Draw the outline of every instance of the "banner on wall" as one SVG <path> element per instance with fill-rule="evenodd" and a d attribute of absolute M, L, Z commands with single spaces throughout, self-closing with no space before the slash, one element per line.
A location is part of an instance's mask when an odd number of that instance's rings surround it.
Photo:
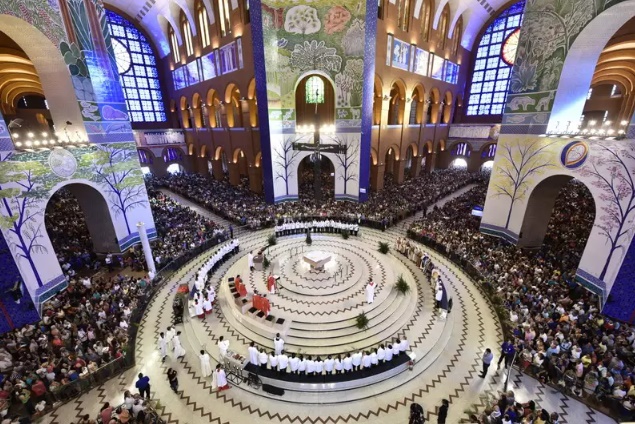
<path fill-rule="evenodd" d="M 133 131 L 137 145 L 137 146 L 144 145 L 154 146 L 155 145 L 180 144 L 185 144 L 184 134 L 182 130 L 170 130 L 168 131 Z"/>
<path fill-rule="evenodd" d="M 429 53 L 423 49 L 417 48 L 416 50 L 413 69 L 414 73 L 424 76 L 428 76 L 428 69 Z"/>
<path fill-rule="evenodd" d="M 201 68 L 203 80 L 208 80 L 214 78 L 218 75 L 216 67 L 215 56 L 215 52 L 211 52 L 206 55 L 200 58 L 201 64 Z"/>
<path fill-rule="evenodd" d="M 408 71 L 410 62 L 410 44 L 404 42 L 394 37 L 392 55 L 392 65 L 393 67 Z"/>
<path fill-rule="evenodd" d="M 174 70 L 172 73 L 174 85 L 175 90 L 179 90 L 184 88 L 187 86 L 185 74 L 184 69 L 185 67 L 182 66 Z"/>
<path fill-rule="evenodd" d="M 435 79 L 443 80 L 444 63 L 444 59 L 441 57 L 430 53 L 431 60 L 430 58 L 430 71 L 429 76 Z"/>

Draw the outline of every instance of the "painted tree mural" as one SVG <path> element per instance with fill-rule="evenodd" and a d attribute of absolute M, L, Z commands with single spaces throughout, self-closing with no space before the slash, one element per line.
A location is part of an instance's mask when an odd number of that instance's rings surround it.
<path fill-rule="evenodd" d="M 285 194 L 289 195 L 289 179 L 293 174 L 293 167 L 292 165 L 295 159 L 301 152 L 292 148 L 296 137 L 290 136 L 285 138 L 284 142 L 274 149 L 274 162 L 276 166 L 275 177 L 277 179 L 282 179 L 285 183 Z"/>
<path fill-rule="evenodd" d="M 629 164 L 635 162 L 635 151 L 633 147 L 621 149 L 613 148 L 598 144 L 598 148 L 605 154 L 595 155 L 589 160 L 589 164 L 581 171 L 584 176 L 592 179 L 592 185 L 601 190 L 600 196 L 602 213 L 596 226 L 610 245 L 610 249 L 599 277 L 603 282 L 608 268 L 615 255 L 619 252 L 621 258 L 627 251 L 631 237 L 635 229 L 633 223 L 635 216 L 632 212 L 635 210 L 635 181 L 633 177 L 634 171 Z"/>
<path fill-rule="evenodd" d="M 342 174 L 338 177 L 344 181 L 344 194 L 347 194 L 347 185 L 349 181 L 357 181 L 357 173 L 356 171 L 358 163 L 359 151 L 359 143 L 350 139 L 346 140 L 339 136 L 335 136 L 334 139 L 335 143 L 340 147 L 346 149 L 344 153 L 336 155 L 336 161 L 341 166 Z"/>
<path fill-rule="evenodd" d="M 105 190 L 109 195 L 109 202 L 115 216 L 123 215 L 128 235 L 132 233 L 128 217 L 128 213 L 133 209 L 148 204 L 141 170 L 139 166 L 136 148 L 128 143 L 114 143 L 107 145 L 98 145 L 96 150 L 81 156 L 79 166 L 84 173 L 83 177 L 104 186 Z"/>
<path fill-rule="evenodd" d="M 508 142 L 498 145 L 495 170 L 491 183 L 494 189 L 495 195 L 509 198 L 510 203 L 506 221 L 505 228 L 508 228 L 513 209 L 516 202 L 525 198 L 533 178 L 541 174 L 549 168 L 555 166 L 554 153 L 548 148 L 557 141 L 535 139 L 518 141 L 513 144 Z"/>
<path fill-rule="evenodd" d="M 43 282 L 34 259 L 34 254 L 46 253 L 47 250 L 40 240 L 46 237 L 43 227 L 43 221 L 37 217 L 45 212 L 39 203 L 48 196 L 48 190 L 54 183 L 49 176 L 49 170 L 39 162 L 31 161 L 14 161 L 11 153 L 0 155 L 0 200 L 2 204 L 0 215 L 0 227 L 7 232 L 7 243 L 18 259 L 27 263 L 31 270 L 39 287 L 43 286 Z"/>

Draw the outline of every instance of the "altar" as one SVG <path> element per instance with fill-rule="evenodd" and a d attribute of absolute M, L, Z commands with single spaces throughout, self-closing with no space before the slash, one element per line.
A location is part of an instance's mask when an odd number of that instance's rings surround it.
<path fill-rule="evenodd" d="M 323 266 L 331 260 L 331 254 L 326 252 L 320 251 L 312 251 L 304 254 L 303 256 L 303 260 L 310 265 L 312 270 L 317 270 L 321 271 L 325 268 Z"/>

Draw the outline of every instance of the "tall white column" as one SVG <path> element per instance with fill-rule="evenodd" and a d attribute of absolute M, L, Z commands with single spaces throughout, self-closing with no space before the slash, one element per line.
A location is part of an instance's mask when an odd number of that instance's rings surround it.
<path fill-rule="evenodd" d="M 153 279 L 156 274 L 156 269 L 154 261 L 145 226 L 144 222 L 137 222 L 137 227 L 140 239 L 148 269 L 151 279 Z"/>

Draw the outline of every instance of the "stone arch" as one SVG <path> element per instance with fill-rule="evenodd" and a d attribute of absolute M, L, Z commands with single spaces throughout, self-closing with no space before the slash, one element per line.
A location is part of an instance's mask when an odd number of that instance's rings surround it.
<path fill-rule="evenodd" d="M 199 157 L 204 158 L 208 157 L 207 156 L 207 147 L 204 143 L 204 145 L 202 145 L 200 149 L 200 153 Z"/>
<path fill-rule="evenodd" d="M 236 83 L 229 83 L 225 90 L 225 106 L 227 123 L 228 127 L 233 128 L 243 127 L 242 112 L 242 102 L 244 98 L 241 97 L 240 91 Z"/>
<path fill-rule="evenodd" d="M 185 96 L 181 96 L 179 103 L 179 105 L 181 121 L 183 128 L 191 128 L 190 115 L 190 111 L 187 99 Z"/>
<path fill-rule="evenodd" d="M 207 91 L 206 97 L 206 102 L 208 116 L 208 120 L 210 127 L 215 128 L 220 127 L 222 123 L 222 116 L 221 112 L 222 108 L 221 100 L 219 97 L 218 92 L 212 88 Z"/>
<path fill-rule="evenodd" d="M 202 109 L 203 103 L 202 99 L 199 93 L 197 92 L 193 94 L 191 105 L 194 124 L 194 128 L 203 128 L 203 113 Z"/>
<path fill-rule="evenodd" d="M 305 167 L 310 164 L 315 160 L 315 154 L 310 152 L 303 152 L 303 154 L 299 155 L 292 165 L 295 169 L 297 188 L 297 192 L 299 199 L 304 194 L 306 197 L 307 193 L 313 200 L 316 196 L 309 192 L 309 193 L 302 189 L 301 185 L 303 181 L 303 176 L 307 177 L 306 173 L 302 173 L 302 167 Z M 324 177 L 325 171 L 331 175 L 328 179 L 328 183 L 333 190 L 327 190 L 330 196 L 335 196 L 335 187 L 336 183 L 335 179 L 336 161 L 332 154 L 327 154 L 321 153 L 318 160 L 321 161 L 320 169 Z M 313 169 L 311 169 L 309 179 L 313 182 L 314 178 Z M 328 165 L 328 169 L 324 167 Z M 326 186 L 322 185 L 322 189 Z M 325 200 L 323 197 L 321 200 Z"/>
<path fill-rule="evenodd" d="M 485 160 L 489 159 L 493 159 L 495 157 L 497 146 L 497 142 L 492 142 L 494 143 L 488 143 L 483 145 L 479 151 L 479 156 Z"/>
<path fill-rule="evenodd" d="M 473 149 L 471 144 L 464 140 L 458 140 L 451 143 L 446 151 L 449 151 L 452 156 L 458 156 L 469 157 Z"/>
<path fill-rule="evenodd" d="M 249 173 L 248 170 L 249 164 L 247 156 L 243 149 L 237 147 L 232 154 L 232 163 L 238 168 L 238 172 L 241 177 L 249 177 Z"/>
<path fill-rule="evenodd" d="M 50 202 L 51 198 L 62 189 L 70 191 L 72 195 L 76 197 L 81 209 L 84 213 L 85 221 L 93 244 L 93 248 L 96 253 L 120 252 L 121 250 L 119 245 L 112 214 L 108 204 L 107 197 L 97 185 L 87 180 L 69 180 L 56 185 L 49 193 L 44 209 L 45 214 Z M 45 226 L 47 237 L 54 249 L 56 249 L 49 235 L 49 229 Z"/>
<path fill-rule="evenodd" d="M 398 144 L 391 144 L 387 149 L 384 155 L 384 176 L 390 175 L 394 175 L 397 170 L 397 163 L 400 158 L 400 150 Z"/>
<path fill-rule="evenodd" d="M 425 102 L 425 90 L 424 86 L 419 82 L 414 88 L 411 95 L 410 115 L 409 124 L 412 125 L 419 125 L 423 123 L 424 116 Z"/>
<path fill-rule="evenodd" d="M 247 99 L 249 115 L 250 127 L 258 127 L 259 123 L 258 122 L 257 97 L 256 88 L 256 83 L 255 78 L 252 78 L 248 84 L 247 93 Z"/>
<path fill-rule="evenodd" d="M 437 153 L 442 152 L 446 150 L 446 144 L 445 139 L 440 139 L 437 145 Z"/>
<path fill-rule="evenodd" d="M 57 46 L 52 43 L 50 39 L 36 28 L 27 22 L 14 16 L 4 14 L 0 16 L 0 27 L 5 34 L 20 47 L 31 61 L 39 78 L 43 93 L 47 101 L 53 122 L 59 127 L 63 127 L 67 121 L 73 123 L 67 127 L 70 133 L 78 132 L 82 140 L 87 138 L 82 115 L 77 100 L 69 71 L 61 55 Z M 74 94 L 69 96 L 69 92 Z"/>
<path fill-rule="evenodd" d="M 224 148 L 222 146 L 218 146 L 215 150 L 214 157 L 215 160 L 220 160 L 221 158 L 222 153 L 224 152 Z"/>
<path fill-rule="evenodd" d="M 378 156 L 377 151 L 375 148 L 371 148 L 371 160 L 373 165 L 377 165 L 378 163 Z"/>
<path fill-rule="evenodd" d="M 588 23 L 577 36 L 570 48 L 564 62 L 549 119 L 548 129 L 556 128 L 559 123 L 578 122 L 583 110 L 589 88 L 591 84 L 596 65 L 603 49 L 614 34 L 627 22 L 635 16 L 635 0 L 627 0 L 610 6 Z"/>
<path fill-rule="evenodd" d="M 380 125 L 381 121 L 382 108 L 383 96 L 383 85 L 381 80 L 379 76 L 375 75 L 374 85 L 373 108 L 373 125 Z"/>
<path fill-rule="evenodd" d="M 440 93 L 438 88 L 433 87 L 430 92 L 429 105 L 427 111 L 428 115 L 427 118 L 426 123 L 436 124 L 439 118 L 440 104 Z"/>
<path fill-rule="evenodd" d="M 323 103 L 318 103 L 317 108 L 317 112 L 321 125 L 331 125 L 335 123 L 335 83 L 329 75 L 321 71 L 314 71 L 306 72 L 299 77 L 296 81 L 294 92 L 295 94 L 295 113 L 296 125 L 314 125 L 315 119 L 314 104 L 306 102 L 306 85 L 313 76 L 319 77 L 323 84 L 324 88 Z"/>
<path fill-rule="evenodd" d="M 570 182 L 574 178 L 570 175 L 560 174 L 555 174 L 545 178 L 533 187 L 527 199 L 527 202 L 522 219 L 521 229 L 518 238 L 518 245 L 524 247 L 538 247 L 542 245 L 544 237 L 546 233 L 556 199 L 563 186 Z M 584 184 L 591 193 L 591 189 L 583 182 L 578 180 L 579 184 Z"/>
<path fill-rule="evenodd" d="M 154 163 L 155 156 L 151 149 L 141 148 L 137 148 L 137 152 L 139 159 L 139 163 L 142 165 L 150 165 Z"/>
<path fill-rule="evenodd" d="M 189 156 L 193 156 L 195 153 L 196 148 L 195 147 L 194 143 L 189 143 L 187 146 L 187 151 Z"/>
<path fill-rule="evenodd" d="M 442 120 L 443 123 L 447 124 L 450 122 L 452 111 L 453 98 L 452 93 L 451 91 L 446 91 L 444 97 L 443 103 Z"/>
<path fill-rule="evenodd" d="M 262 153 L 260 152 L 259 151 L 255 157 L 254 162 L 254 166 L 259 168 L 260 166 L 261 168 L 262 157 Z"/>
<path fill-rule="evenodd" d="M 184 151 L 179 147 L 172 146 L 168 146 L 163 149 L 161 155 L 165 163 L 176 162 L 183 162 Z"/>
<path fill-rule="evenodd" d="M 388 125 L 399 125 L 403 124 L 405 107 L 405 100 L 406 86 L 402 80 L 397 79 L 392 83 L 389 96 L 388 121 Z"/>

